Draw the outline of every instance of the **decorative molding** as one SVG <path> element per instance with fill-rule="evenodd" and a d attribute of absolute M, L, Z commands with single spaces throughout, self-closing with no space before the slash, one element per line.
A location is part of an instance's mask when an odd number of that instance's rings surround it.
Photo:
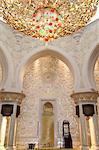
<path fill-rule="evenodd" d="M 98 99 L 99 93 L 96 91 L 92 91 L 94 92 L 88 91 L 90 92 L 81 92 L 73 93 L 71 96 L 74 100 L 76 104 L 80 102 L 95 102 L 96 104 L 97 100 L 97 97 Z"/>
<path fill-rule="evenodd" d="M 4 91 L 0 91 L 0 102 L 18 102 L 16 103 L 21 104 L 22 100 L 25 96 L 24 93 L 20 92 L 22 93 L 12 92 Z"/>

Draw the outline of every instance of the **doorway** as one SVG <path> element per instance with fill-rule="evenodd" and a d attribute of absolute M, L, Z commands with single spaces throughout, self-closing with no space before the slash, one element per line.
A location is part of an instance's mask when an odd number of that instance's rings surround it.
<path fill-rule="evenodd" d="M 43 106 L 42 118 L 41 123 L 42 124 L 41 127 L 42 127 L 41 132 L 41 138 L 40 142 L 42 147 L 54 147 L 54 117 L 53 106 L 50 102 L 46 102 Z"/>

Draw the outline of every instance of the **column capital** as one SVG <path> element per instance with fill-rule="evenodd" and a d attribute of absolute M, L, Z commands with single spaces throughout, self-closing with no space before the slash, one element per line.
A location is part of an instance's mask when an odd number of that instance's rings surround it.
<path fill-rule="evenodd" d="M 77 92 L 72 94 L 71 96 L 74 100 L 76 104 L 80 102 L 86 102 L 84 103 L 88 102 L 92 102 L 96 103 L 97 101 L 97 97 L 98 99 L 99 93 L 96 91 L 91 91 L 93 92 L 89 91 L 85 91 L 87 92 Z"/>
<path fill-rule="evenodd" d="M 22 91 L 21 93 L 15 92 L 1 91 L 0 92 L 0 102 L 18 102 L 16 103 L 21 104 L 22 100 L 25 96 L 25 95 Z"/>

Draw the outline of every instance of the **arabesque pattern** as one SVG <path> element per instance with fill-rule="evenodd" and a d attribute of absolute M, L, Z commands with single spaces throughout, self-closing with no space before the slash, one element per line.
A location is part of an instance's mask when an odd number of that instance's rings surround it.
<path fill-rule="evenodd" d="M 99 1 L 97 0 L 37 0 L 39 1 L 33 0 L 1 0 L 1 10 L 3 18 L 5 19 L 8 24 L 14 28 L 25 33 L 25 34 L 30 35 L 35 38 L 39 38 L 44 40 L 45 41 L 52 41 L 52 40 L 72 33 L 80 29 L 80 28 L 85 26 L 93 15 L 95 15 L 97 8 L 98 3 Z"/>

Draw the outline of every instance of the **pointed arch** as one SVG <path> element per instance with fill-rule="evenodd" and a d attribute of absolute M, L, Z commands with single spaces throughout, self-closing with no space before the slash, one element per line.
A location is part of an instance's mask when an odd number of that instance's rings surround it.
<path fill-rule="evenodd" d="M 94 69 L 96 61 L 99 56 L 99 43 L 95 46 L 94 47 L 86 58 L 85 63 L 84 61 L 83 74 L 83 79 L 85 87 L 91 89 L 91 90 L 96 89 L 95 81 L 94 76 Z"/>
<path fill-rule="evenodd" d="M 73 57 L 66 53 L 66 51 L 62 49 L 51 46 L 46 46 L 48 47 L 39 47 L 34 49 L 23 58 L 22 59 L 21 63 L 18 65 L 17 72 L 16 80 L 17 86 L 17 90 L 18 88 L 22 90 L 23 80 L 25 70 L 29 63 L 31 63 L 32 60 L 32 62 L 39 58 L 48 54 L 54 55 L 56 56 L 67 65 L 71 72 L 73 76 L 74 80 L 74 89 L 75 89 L 79 88 L 80 84 L 80 75 L 78 65 L 77 66 L 76 62 Z"/>
<path fill-rule="evenodd" d="M 3 74 L 3 78 L 0 86 L 1 89 L 10 88 L 11 87 L 11 83 L 13 82 L 11 82 L 13 78 L 13 64 L 11 56 L 9 53 L 9 47 L 7 47 L 2 43 L 0 43 L 0 62 L 2 69 Z"/>

